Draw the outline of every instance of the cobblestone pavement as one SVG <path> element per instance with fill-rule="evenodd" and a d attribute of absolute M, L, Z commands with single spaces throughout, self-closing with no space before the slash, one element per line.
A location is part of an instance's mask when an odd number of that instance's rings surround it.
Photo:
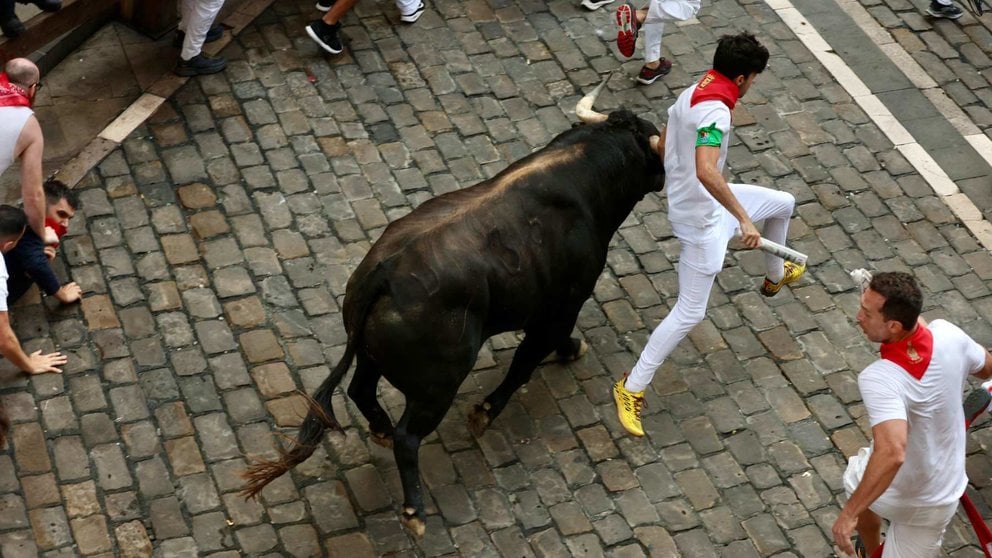
<path fill-rule="evenodd" d="M 303 407 L 296 390 L 313 391 L 341 355 L 345 338 L 338 310 L 347 277 L 385 225 L 431 197 L 492 175 L 571 125 L 576 97 L 618 64 L 607 10 L 589 14 L 570 2 L 438 0 L 416 25 L 401 27 L 391 2 L 360 4 L 347 21 L 350 51 L 326 59 L 300 31 L 317 12 L 303 0 L 279 2 L 232 43 L 226 72 L 193 80 L 79 185 L 86 206 L 62 246 L 67 272 L 88 294 L 80 307 L 24 305 L 14 310 L 17 331 L 29 349 L 57 347 L 71 355 L 65 374 L 16 379 L 1 395 L 14 423 L 9 446 L 0 456 L 0 544 L 3 556 L 91 556 L 334 556 L 828 556 L 845 457 L 867 442 L 855 373 L 875 357 L 853 322 L 858 297 L 845 269 L 912 269 L 927 290 L 927 318 L 947 317 L 992 346 L 992 259 L 865 115 L 763 2 L 721 0 L 705 5 L 698 22 L 669 29 L 664 44 L 676 63 L 670 75 L 649 88 L 633 85 L 638 60 L 625 63 L 599 108 L 626 106 L 656 121 L 677 93 L 707 68 L 717 36 L 743 28 L 757 31 L 773 53 L 771 64 L 737 110 L 737 139 L 728 158 L 736 179 L 789 190 L 799 201 L 789 242 L 810 255 L 811 271 L 798 287 L 766 300 L 755 292 L 763 270 L 759 253 L 732 252 L 712 295 L 710 313 L 657 376 L 648 397 L 643 440 L 621 434 L 610 395 L 611 381 L 630 367 L 652 328 L 674 303 L 676 244 L 657 195 L 639 204 L 614 241 L 605 272 L 577 325 L 592 351 L 576 364 L 543 366 L 481 439 L 467 434 L 464 411 L 497 384 L 518 340 L 512 334 L 495 337 L 446 420 L 420 451 L 430 513 L 424 540 L 409 537 L 398 523 L 399 481 L 391 454 L 370 442 L 364 421 L 341 393 L 334 400 L 346 434 L 330 434 L 314 458 L 268 487 L 257 502 L 242 499 L 238 474 L 250 456 L 274 456 L 273 443 L 299 423 Z M 992 501 L 992 463 L 983 451 L 992 443 L 992 428 L 978 426 L 971 435 L 968 466 L 980 507 Z M 944 546 L 952 556 L 979 556 L 965 522 L 955 519 Z M 942 23 L 934 29 L 911 27 L 924 56 L 956 28 Z M 970 58 L 947 51 L 942 61 L 979 84 Z M 875 2 L 873 14 L 910 13 L 917 5 Z M 381 396 L 394 416 L 403 399 L 384 385 Z M 984 82 L 969 113 L 988 113 Z M 969 41 L 947 43 L 964 52 Z"/>

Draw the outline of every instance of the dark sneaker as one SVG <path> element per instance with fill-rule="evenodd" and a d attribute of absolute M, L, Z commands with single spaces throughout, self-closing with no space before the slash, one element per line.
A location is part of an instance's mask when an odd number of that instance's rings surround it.
<path fill-rule="evenodd" d="M 334 4 L 336 0 L 318 0 L 316 4 L 316 9 L 322 12 L 328 12 Z"/>
<path fill-rule="evenodd" d="M 414 23 L 422 16 L 425 11 L 425 6 L 422 1 L 415 10 L 409 14 L 400 14 L 400 21 L 407 23 Z"/>
<path fill-rule="evenodd" d="M 615 0 L 582 0 L 581 5 L 588 10 L 593 11 L 605 5 L 612 3 Z"/>
<path fill-rule="evenodd" d="M 964 12 L 962 9 L 952 4 L 947 5 L 936 2 L 931 2 L 927 10 L 927 13 L 934 18 L 941 18 L 954 20 L 963 16 Z"/>
<path fill-rule="evenodd" d="M 204 40 L 205 43 L 209 43 L 214 42 L 222 38 L 224 33 L 224 27 L 220 24 L 215 24 L 210 27 L 207 33 Z M 173 47 L 177 48 L 181 48 L 185 39 L 185 31 L 177 30 L 176 35 L 173 41 Z"/>
<path fill-rule="evenodd" d="M 14 38 L 24 33 L 26 29 L 22 22 L 15 16 L 14 16 L 6 20 L 0 22 L 0 31 L 2 31 L 3 35 L 9 38 Z"/>
<path fill-rule="evenodd" d="M 307 34 L 324 50 L 332 54 L 340 54 L 343 50 L 343 46 L 338 33 L 341 24 L 326 24 L 321 20 L 317 20 L 306 27 Z"/>
<path fill-rule="evenodd" d="M 634 8 L 628 1 L 618 7 L 615 15 L 616 23 L 618 28 L 617 41 L 617 46 L 620 53 L 628 59 L 634 55 L 637 36 L 639 25 L 637 21 L 636 12 Z"/>
<path fill-rule="evenodd" d="M 213 58 L 201 53 L 187 61 L 180 58 L 175 70 L 176 75 L 186 77 L 218 73 L 226 68 L 226 59 L 219 56 Z"/>
<path fill-rule="evenodd" d="M 973 422 L 983 413 L 988 410 L 992 401 L 992 395 L 984 386 L 973 390 L 966 398 L 963 403 L 966 422 L 969 426 Z"/>
<path fill-rule="evenodd" d="M 658 79 L 668 74 L 671 70 L 672 66 L 672 62 L 664 58 L 662 58 L 658 67 L 656 68 L 651 68 L 645 65 L 641 69 L 637 78 L 638 82 L 645 85 L 649 85 L 653 83 Z"/>
<path fill-rule="evenodd" d="M 31 3 L 35 5 L 40 9 L 47 12 L 55 12 L 62 8 L 62 0 L 33 0 Z"/>

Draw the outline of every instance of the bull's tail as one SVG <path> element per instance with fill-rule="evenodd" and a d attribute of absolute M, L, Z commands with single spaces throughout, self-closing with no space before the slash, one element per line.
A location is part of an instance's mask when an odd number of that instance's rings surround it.
<path fill-rule="evenodd" d="M 263 460 L 250 465 L 242 475 L 247 482 L 241 492 L 247 499 L 255 497 L 268 483 L 285 473 L 311 456 L 320 442 L 326 429 L 330 428 L 341 431 L 341 427 L 333 416 L 332 395 L 351 365 L 355 352 L 353 339 L 358 336 L 354 334 L 349 338 L 344 355 L 332 372 L 324 381 L 312 397 L 306 396 L 309 409 L 300 429 L 297 439 L 293 440 L 289 450 L 281 450 L 282 456 L 276 461 Z"/>

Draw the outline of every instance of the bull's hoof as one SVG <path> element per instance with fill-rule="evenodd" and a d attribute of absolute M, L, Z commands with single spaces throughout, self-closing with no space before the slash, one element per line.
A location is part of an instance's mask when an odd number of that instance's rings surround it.
<path fill-rule="evenodd" d="M 382 447 L 389 449 L 393 449 L 393 437 L 389 434 L 373 432 L 370 432 L 371 440 L 376 444 Z"/>
<path fill-rule="evenodd" d="M 423 538 L 426 530 L 426 526 L 424 520 L 419 517 L 415 509 L 409 508 L 405 508 L 401 515 L 401 521 L 405 528 L 406 528 L 417 538 Z"/>
<path fill-rule="evenodd" d="M 588 345 L 584 340 L 576 338 L 570 338 L 570 351 L 566 352 L 558 351 L 557 354 L 560 360 L 568 362 L 577 360 L 584 356 L 588 351 Z"/>
<path fill-rule="evenodd" d="M 473 410 L 468 416 L 468 427 L 471 433 L 477 437 L 481 437 L 492 421 L 488 411 L 492 408 L 488 402 L 481 405 L 476 405 Z"/>

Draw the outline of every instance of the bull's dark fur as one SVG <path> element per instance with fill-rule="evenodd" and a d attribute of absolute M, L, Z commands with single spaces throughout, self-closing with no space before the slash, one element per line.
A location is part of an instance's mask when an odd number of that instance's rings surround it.
<path fill-rule="evenodd" d="M 504 381 L 473 414 L 475 430 L 480 431 L 502 411 L 512 393 L 528 380 L 536 365 L 554 350 L 564 357 L 574 357 L 580 346 L 569 337 L 582 304 L 588 298 L 605 263 L 609 240 L 637 202 L 648 192 L 662 189 L 663 168 L 648 139 L 658 133 L 654 126 L 626 111 L 617 111 L 604 123 L 576 127 L 557 136 L 547 147 L 516 162 L 491 180 L 429 200 L 406 216 L 389 225 L 354 272 L 347 285 L 343 314 L 348 339 L 344 356 L 313 396 L 313 406 L 300 428 L 299 439 L 279 462 L 256 464 L 247 475 L 246 495 L 256 495 L 265 484 L 311 455 L 327 427 L 338 428 L 331 406 L 332 394 L 355 359 L 358 367 L 347 392 L 369 422 L 370 431 L 380 440 L 392 440 L 404 490 L 404 517 L 409 527 L 423 533 L 423 508 L 417 458 L 420 441 L 437 427 L 474 364 L 484 340 L 500 332 L 522 330 L 526 333 Z M 395 427 L 376 399 L 376 383 L 383 376 L 406 396 L 405 412 Z"/>

